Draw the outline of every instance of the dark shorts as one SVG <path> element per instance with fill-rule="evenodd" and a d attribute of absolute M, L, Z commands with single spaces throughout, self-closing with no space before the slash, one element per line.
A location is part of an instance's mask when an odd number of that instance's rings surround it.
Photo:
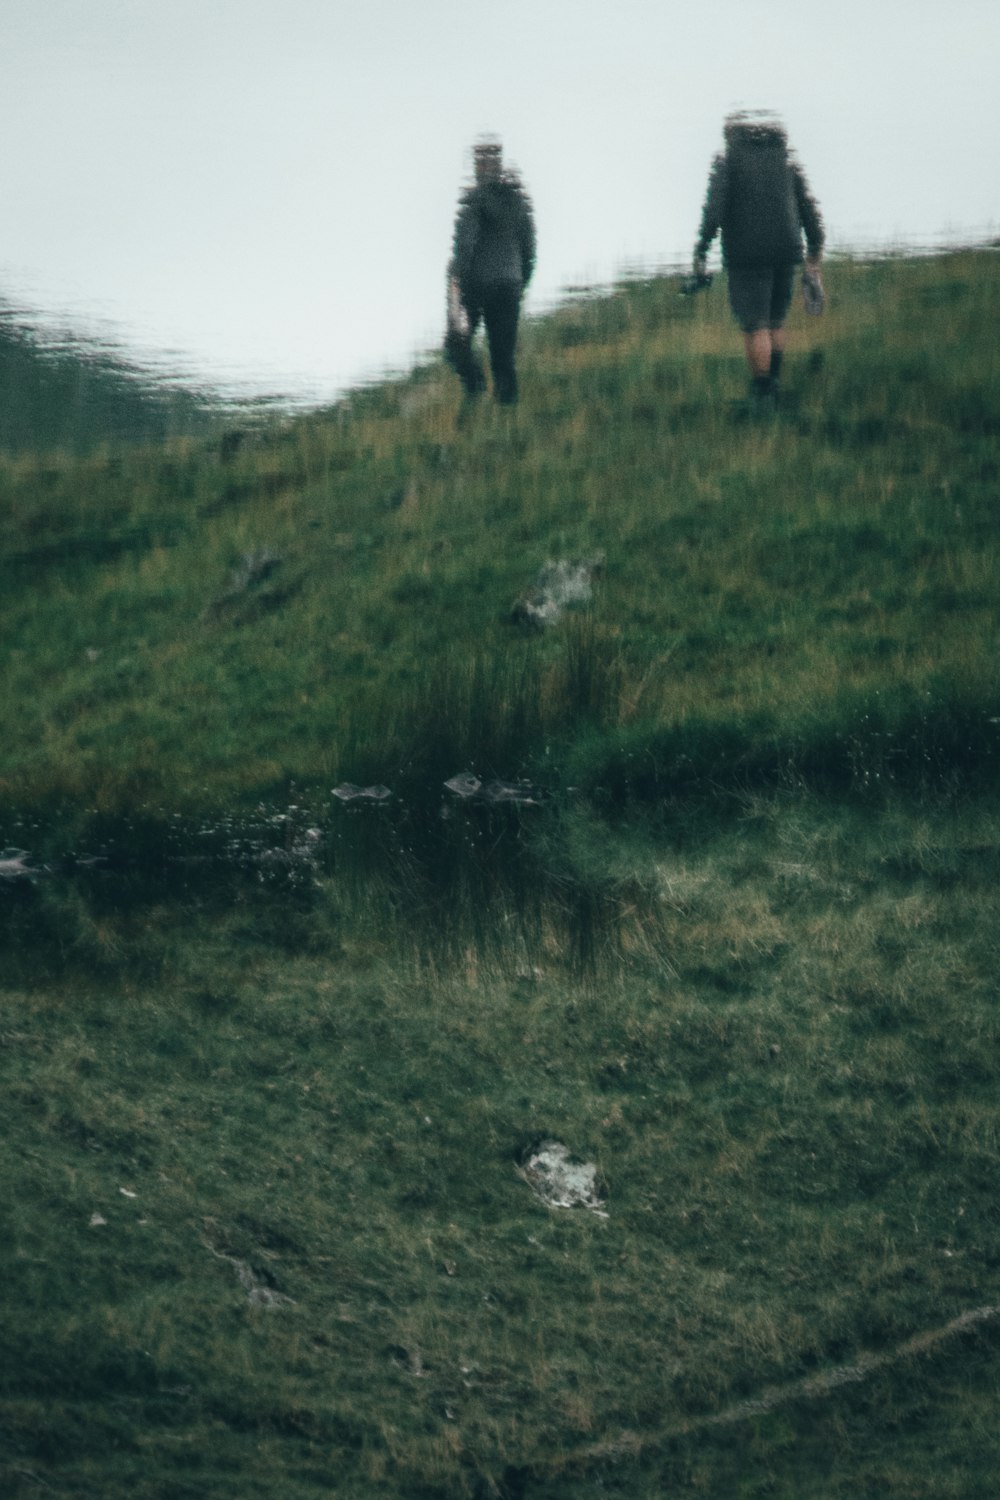
<path fill-rule="evenodd" d="M 752 333 L 764 328 L 777 329 L 783 325 L 791 303 L 796 267 L 793 263 L 765 268 L 728 267 L 728 290 L 731 309 L 744 333 Z"/>

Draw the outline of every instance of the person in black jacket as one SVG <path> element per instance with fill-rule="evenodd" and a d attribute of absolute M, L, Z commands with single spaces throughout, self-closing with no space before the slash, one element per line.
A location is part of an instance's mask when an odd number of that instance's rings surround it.
<path fill-rule="evenodd" d="M 470 397 L 478 396 L 487 386 L 482 367 L 471 345 L 480 320 L 485 323 L 495 398 L 500 404 L 514 404 L 518 398 L 515 353 L 521 299 L 534 269 L 536 244 L 531 202 L 516 175 L 503 167 L 500 143 L 488 138 L 474 147 L 475 182 L 462 195 L 454 229 L 452 257 L 448 269 L 448 324 L 444 351 Z"/>
<path fill-rule="evenodd" d="M 716 233 L 721 230 L 723 262 L 727 272 L 731 310 L 742 329 L 754 396 L 776 396 L 785 345 L 784 322 L 790 305 L 796 268 L 803 262 L 803 236 L 807 253 L 804 277 L 807 296 L 816 310 L 823 304 L 819 270 L 824 242 L 822 218 L 800 165 L 790 153 L 784 127 L 771 116 L 761 113 L 742 112 L 728 116 L 724 126 L 725 150 L 713 160 L 694 258 L 695 280 L 705 279 L 707 251 Z"/>

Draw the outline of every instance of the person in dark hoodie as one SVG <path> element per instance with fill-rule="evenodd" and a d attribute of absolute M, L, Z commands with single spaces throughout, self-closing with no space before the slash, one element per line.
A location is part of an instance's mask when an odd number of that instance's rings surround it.
<path fill-rule="evenodd" d="M 803 280 L 807 307 L 818 312 L 823 300 L 820 266 L 824 242 L 824 225 L 802 169 L 790 151 L 783 125 L 765 113 L 738 112 L 727 117 L 724 128 L 725 150 L 713 160 L 694 257 L 695 282 L 706 278 L 706 255 L 714 236 L 721 230 L 723 262 L 727 272 L 730 306 L 743 332 L 754 397 L 776 398 L 785 347 L 784 323 L 791 301 L 796 268 L 803 262 L 803 236 L 807 252 Z"/>
<path fill-rule="evenodd" d="M 502 404 L 515 404 L 518 394 L 515 355 L 521 299 L 535 267 L 536 241 L 531 203 L 516 174 L 503 168 L 501 145 L 493 139 L 484 139 L 474 147 L 475 182 L 462 195 L 454 229 L 452 256 L 448 270 L 448 324 L 444 351 L 470 398 L 481 394 L 487 388 L 483 368 L 471 345 L 481 319 L 485 323 L 495 399 Z"/>

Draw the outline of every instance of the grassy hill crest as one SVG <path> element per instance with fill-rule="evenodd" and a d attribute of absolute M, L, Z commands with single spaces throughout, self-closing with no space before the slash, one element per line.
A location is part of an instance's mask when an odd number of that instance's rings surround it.
<path fill-rule="evenodd" d="M 525 401 L 513 417 L 485 406 L 463 427 L 455 383 L 439 363 L 237 445 L 184 439 L 160 447 L 112 450 L 76 461 L 24 456 L 0 462 L 8 650 L 2 663 L 10 718 L 0 801 L 27 808 L 66 801 L 106 808 L 158 802 L 172 809 L 342 780 L 410 783 L 466 767 L 491 775 L 536 774 L 555 757 L 573 783 L 587 777 L 632 794 L 620 762 L 646 745 L 657 796 L 673 756 L 718 733 L 718 756 L 790 759 L 844 736 L 897 735 L 884 757 L 920 759 L 920 720 L 927 722 L 927 754 L 994 764 L 991 654 L 997 367 L 986 329 L 996 293 L 997 257 L 987 251 L 936 259 L 833 264 L 829 316 L 794 326 L 784 412 L 773 425 L 738 424 L 744 376 L 720 290 L 683 300 L 670 278 L 626 287 L 603 299 L 578 302 L 525 329 Z M 511 623 L 511 608 L 547 560 L 602 557 L 604 573 L 590 608 L 531 639 Z"/>

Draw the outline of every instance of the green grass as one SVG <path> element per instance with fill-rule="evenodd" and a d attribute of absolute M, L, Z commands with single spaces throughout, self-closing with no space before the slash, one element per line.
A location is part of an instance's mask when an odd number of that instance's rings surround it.
<path fill-rule="evenodd" d="M 182 811 L 280 795 L 292 784 L 322 793 L 342 777 L 408 787 L 474 759 L 483 774 L 542 774 L 558 784 L 565 756 L 586 728 L 600 767 L 600 735 L 655 738 L 693 720 L 741 735 L 758 722 L 768 743 L 796 745 L 810 724 L 848 737 L 890 687 L 904 735 L 928 702 L 934 722 L 960 701 L 982 757 L 995 753 L 995 508 L 998 359 L 988 328 L 996 296 L 997 258 L 984 252 L 936 259 L 830 266 L 830 316 L 794 328 L 786 414 L 773 425 L 734 425 L 730 404 L 742 396 L 745 377 L 720 290 L 686 301 L 669 280 L 626 288 L 609 300 L 572 306 L 524 334 L 525 402 L 513 417 L 485 407 L 467 428 L 458 427 L 455 379 L 439 364 L 262 437 L 228 462 L 193 440 L 77 461 L 8 459 L 0 474 L 7 649 L 0 664 L 8 716 L 1 795 L 9 807 L 133 809 L 138 801 Z M 508 614 L 547 558 L 600 556 L 605 569 L 584 626 L 527 639 Z M 270 573 L 240 588 L 233 579 L 263 555 L 274 559 Z M 809 374 L 811 347 L 826 355 L 821 370 Z"/>
<path fill-rule="evenodd" d="M 426 923 L 350 907 L 334 879 L 285 912 L 282 948 L 266 922 L 272 897 L 247 894 L 227 907 L 151 900 L 94 911 L 90 957 L 4 997 L 5 1461 L 17 1494 L 33 1473 L 59 1494 L 493 1494 L 673 1494 L 987 1494 L 996 1468 L 997 1321 L 896 1360 L 894 1348 L 975 1308 L 1000 1305 L 997 1223 L 997 822 L 981 809 L 887 807 L 880 818 L 788 797 L 747 803 L 737 824 L 682 848 L 663 835 L 574 830 L 580 872 L 601 837 L 604 904 L 581 972 L 569 910 L 548 902 L 539 921 L 514 900 L 490 915 L 509 935 L 498 949 L 428 940 Z M 608 1219 L 542 1207 L 516 1171 L 522 1151 L 541 1135 L 554 1135 L 597 1164 L 606 1186 Z M 705 1419 L 875 1354 L 889 1356 L 867 1381 L 713 1427 Z M 250 1303 L 253 1284 L 293 1300 L 268 1309 Z M 920 1478 L 934 1441 L 942 1444 L 933 1482 Z"/>
<path fill-rule="evenodd" d="M 0 1334 L 0 1488 L 16 1497 L 422 1497 L 439 1500 L 584 1500 L 590 1496 L 991 1497 L 998 1465 L 998 901 L 996 499 L 996 256 L 986 253 L 830 267 L 828 317 L 795 321 L 786 406 L 773 424 L 739 420 L 745 375 L 719 288 L 695 301 L 664 279 L 570 306 L 524 330 L 522 407 L 461 422 L 454 381 L 439 364 L 255 436 L 235 455 L 193 438 L 70 459 L 42 453 L 0 459 L 5 615 L 0 840 L 46 863 L 36 879 L 1 882 L 0 1225 L 5 1311 Z M 598 1166 L 608 1217 L 543 1207 L 518 1171 L 524 1152 L 550 1135 Z M 513 624 L 509 610 L 547 558 L 604 558 L 593 602 L 542 633 Z M 532 781 L 538 806 L 462 807 L 440 784 L 457 770 Z M 388 805 L 340 806 L 329 792 L 342 779 L 392 787 Z"/>
<path fill-rule="evenodd" d="M 30 313 L 13 308 L 0 298 L 0 447 L 6 452 L 23 454 L 38 451 L 82 454 L 125 441 L 155 441 L 183 434 L 220 432 L 227 413 L 219 397 L 180 385 L 170 386 L 108 345 L 54 332 L 47 336 L 33 325 Z"/>

